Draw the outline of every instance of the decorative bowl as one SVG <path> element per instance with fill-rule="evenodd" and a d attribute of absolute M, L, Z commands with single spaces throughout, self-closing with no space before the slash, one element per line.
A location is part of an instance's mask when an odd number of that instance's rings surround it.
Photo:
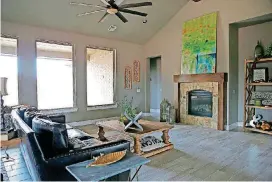
<path fill-rule="evenodd" d="M 127 149 L 123 151 L 115 152 L 104 155 L 102 153 L 101 156 L 93 158 L 96 160 L 85 167 L 87 168 L 93 166 L 105 166 L 116 162 L 122 159 L 126 154 Z"/>

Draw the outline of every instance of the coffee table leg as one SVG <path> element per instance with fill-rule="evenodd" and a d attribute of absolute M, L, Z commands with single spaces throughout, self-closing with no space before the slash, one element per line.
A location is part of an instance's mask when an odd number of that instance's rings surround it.
<path fill-rule="evenodd" d="M 138 137 L 134 137 L 134 151 L 136 154 L 141 155 L 142 151 L 141 150 L 141 145 L 140 138 Z"/>
<path fill-rule="evenodd" d="M 103 127 L 99 126 L 98 135 L 99 140 L 104 142 L 107 141 L 108 141 L 105 137 L 105 135 L 104 137 L 105 133 Z"/>
<path fill-rule="evenodd" d="M 170 144 L 169 137 L 170 139 L 168 132 L 170 131 L 168 130 L 164 130 L 163 132 L 162 139 L 165 144 Z"/>

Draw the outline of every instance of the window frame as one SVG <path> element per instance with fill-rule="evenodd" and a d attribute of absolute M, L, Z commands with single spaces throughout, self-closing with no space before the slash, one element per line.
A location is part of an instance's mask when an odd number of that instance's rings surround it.
<path fill-rule="evenodd" d="M 37 105 L 37 109 L 39 105 L 38 96 L 38 88 L 37 65 L 37 58 L 38 60 L 37 53 L 37 44 L 38 42 L 51 44 L 55 44 L 67 46 L 72 46 L 72 68 L 73 86 L 73 106 L 71 107 L 60 108 L 44 109 L 38 109 L 41 111 L 47 113 L 55 113 L 53 114 L 61 113 L 65 113 L 76 112 L 78 109 L 76 100 L 77 92 L 76 85 L 77 87 L 76 80 L 76 66 L 75 61 L 74 61 L 76 56 L 75 51 L 75 44 L 69 43 L 71 42 L 67 42 L 52 40 L 40 39 L 36 39 L 35 42 L 35 54 L 36 60 L 35 58 L 36 66 L 36 83 Z"/>
<path fill-rule="evenodd" d="M 18 54 L 19 50 L 18 52 L 19 48 L 18 50 L 19 46 L 19 37 L 14 35 L 1 33 L 1 37 L 4 38 L 15 39 L 16 41 L 16 49 L 17 65 L 17 69 L 16 67 L 17 73 L 17 91 L 18 89 L 17 98 L 18 98 L 17 102 L 18 104 L 16 105 L 20 105 L 21 104 L 20 93 L 20 76 L 19 72 L 20 74 L 19 65 L 19 58 Z M 0 54 L 1 55 L 2 53 L 2 49 Z"/>
<path fill-rule="evenodd" d="M 95 46 L 87 45 L 85 49 L 85 68 L 86 72 L 85 76 L 86 80 L 86 99 L 87 111 L 98 110 L 106 109 L 110 109 L 117 108 L 117 104 L 116 87 L 117 69 L 117 50 L 113 48 L 109 48 L 105 47 Z M 88 70 L 87 64 L 88 56 L 87 51 L 88 47 L 90 49 L 97 49 L 101 50 L 112 51 L 113 53 L 113 104 L 109 104 L 90 106 L 88 104 L 88 82 L 87 78 Z"/>

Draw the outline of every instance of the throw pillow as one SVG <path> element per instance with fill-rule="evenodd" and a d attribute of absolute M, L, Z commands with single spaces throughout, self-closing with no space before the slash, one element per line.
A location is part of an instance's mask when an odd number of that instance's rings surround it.
<path fill-rule="evenodd" d="M 145 152 L 146 152 L 159 148 L 163 147 L 166 144 L 162 143 L 164 142 L 154 136 L 145 136 L 147 137 L 143 137 L 141 140 L 142 151 Z"/>
<path fill-rule="evenodd" d="M 27 125 L 31 128 L 32 128 L 32 121 L 35 116 L 36 116 L 38 111 L 37 108 L 33 107 L 31 108 L 26 109 L 26 111 L 24 113 L 24 120 Z"/>
<path fill-rule="evenodd" d="M 33 129 L 35 133 L 39 134 L 42 139 L 43 137 L 43 135 L 48 135 L 48 133 L 52 133 L 52 146 L 54 150 L 57 150 L 54 152 L 61 152 L 68 149 L 68 136 L 66 126 L 65 124 L 55 123 L 57 122 L 52 122 L 49 117 L 42 115 L 38 115 L 40 116 L 36 116 L 32 121 L 32 129 Z"/>

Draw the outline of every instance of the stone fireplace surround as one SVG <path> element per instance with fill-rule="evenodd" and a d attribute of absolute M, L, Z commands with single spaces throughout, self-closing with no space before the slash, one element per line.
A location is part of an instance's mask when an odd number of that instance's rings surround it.
<path fill-rule="evenodd" d="M 213 128 L 219 130 L 224 130 L 224 125 L 226 118 L 226 101 L 225 103 L 226 97 L 226 91 L 227 73 L 214 73 L 212 74 L 190 74 L 174 75 L 174 82 L 178 84 L 178 117 L 181 123 L 185 124 L 189 124 L 200 125 L 206 127 Z M 189 115 L 188 112 L 188 93 L 194 90 L 203 90 L 208 91 L 212 93 L 213 106 L 212 111 L 213 114 L 211 118 L 209 117 L 204 117 Z"/>

